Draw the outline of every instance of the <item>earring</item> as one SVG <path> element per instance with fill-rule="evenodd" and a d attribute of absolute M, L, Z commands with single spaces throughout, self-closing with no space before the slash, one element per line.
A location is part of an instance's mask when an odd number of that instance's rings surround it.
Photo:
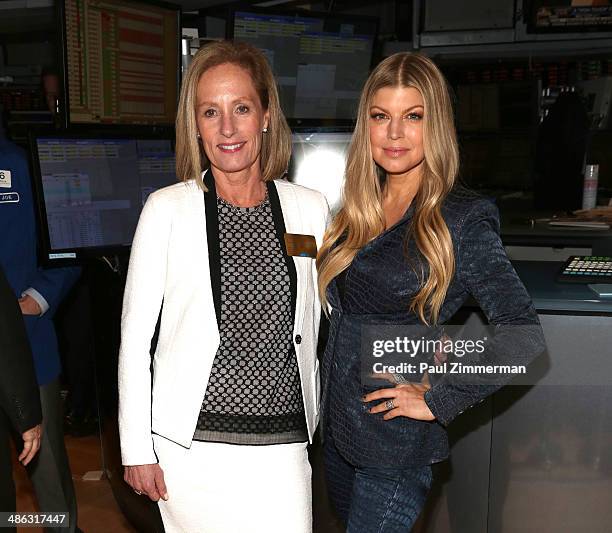
<path fill-rule="evenodd" d="M 269 128 L 265 127 L 263 129 L 263 133 L 267 133 L 268 129 Z"/>
<path fill-rule="evenodd" d="M 197 133 L 196 137 L 198 138 L 196 139 L 201 139 L 201 137 L 200 133 Z"/>

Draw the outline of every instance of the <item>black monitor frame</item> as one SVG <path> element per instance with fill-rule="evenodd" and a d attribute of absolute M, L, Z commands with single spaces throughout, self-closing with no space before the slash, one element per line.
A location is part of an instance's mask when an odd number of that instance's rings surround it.
<path fill-rule="evenodd" d="M 257 7 L 250 4 L 239 5 L 233 4 L 227 10 L 226 38 L 232 40 L 234 35 L 235 12 L 244 12 L 266 15 L 290 16 L 308 18 L 317 18 L 329 20 L 336 20 L 343 23 L 360 22 L 370 23 L 374 25 L 372 54 L 370 58 L 369 71 L 373 69 L 378 62 L 378 55 L 377 40 L 379 29 L 379 18 L 370 16 L 340 13 L 312 11 L 295 8 L 285 8 L 281 7 L 269 8 Z M 356 119 L 344 119 L 302 118 L 291 118 L 287 117 L 287 121 L 293 132 L 308 131 L 323 131 L 334 132 L 353 131 Z"/>
<path fill-rule="evenodd" d="M 42 178 L 41 168 L 39 163 L 37 138 L 83 139 L 122 139 L 171 140 L 175 147 L 175 128 L 158 128 L 154 131 L 150 128 L 134 128 L 129 131 L 124 128 L 111 130 L 107 127 L 99 129 L 90 129 L 85 132 L 82 128 L 65 130 L 43 129 L 29 131 L 29 142 L 30 168 L 33 196 L 38 223 L 39 263 L 46 267 L 72 266 L 82 264 L 105 256 L 128 255 L 132 245 L 116 245 L 70 249 L 53 249 L 51 246 Z M 74 254 L 68 257 L 49 258 L 50 254 Z"/>
<path fill-rule="evenodd" d="M 131 128 L 145 126 L 163 129 L 175 123 L 143 124 L 123 124 L 119 123 L 107 124 L 95 122 L 89 123 L 80 122 L 72 123 L 70 119 L 70 107 L 69 94 L 67 37 L 65 0 L 56 0 L 56 16 L 60 42 L 58 48 L 59 54 L 58 63 L 59 67 L 58 72 L 60 91 L 59 95 L 61 123 L 63 128 Z M 180 5 L 175 4 L 161 0 L 129 0 L 130 3 L 155 6 L 177 12 L 177 69 L 176 76 L 177 98 L 177 110 L 180 91 L 181 75 L 181 48 L 182 26 L 181 21 L 182 9 Z"/>

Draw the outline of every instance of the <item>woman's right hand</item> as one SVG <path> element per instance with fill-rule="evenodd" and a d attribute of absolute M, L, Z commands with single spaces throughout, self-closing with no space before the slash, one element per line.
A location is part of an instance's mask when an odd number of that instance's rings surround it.
<path fill-rule="evenodd" d="M 152 500 L 157 502 L 160 498 L 167 502 L 168 497 L 163 471 L 158 464 L 147 464 L 143 465 L 124 466 L 124 480 L 139 495 L 145 494 Z"/>

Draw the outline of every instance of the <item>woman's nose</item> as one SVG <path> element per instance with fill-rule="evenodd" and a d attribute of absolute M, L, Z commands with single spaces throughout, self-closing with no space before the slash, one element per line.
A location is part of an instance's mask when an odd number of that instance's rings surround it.
<path fill-rule="evenodd" d="M 401 120 L 391 119 L 389 123 L 388 130 L 388 137 L 391 139 L 398 139 L 403 137 L 403 132 Z"/>
<path fill-rule="evenodd" d="M 235 132 L 235 127 L 234 118 L 232 113 L 225 113 L 222 115 L 221 126 L 221 134 L 227 137 L 231 137 Z"/>

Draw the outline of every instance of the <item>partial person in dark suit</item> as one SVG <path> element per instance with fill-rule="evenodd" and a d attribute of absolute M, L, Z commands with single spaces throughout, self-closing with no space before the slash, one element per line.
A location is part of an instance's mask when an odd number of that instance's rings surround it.
<path fill-rule="evenodd" d="M 23 447 L 18 460 L 25 466 L 33 459 L 40 447 L 42 414 L 38 386 L 34 369 L 31 352 L 20 309 L 2 269 L 0 269 L 0 442 L 0 510 L 13 513 L 16 509 L 16 496 L 12 473 L 11 457 L 9 445 L 10 436 L 13 430 L 22 435 Z"/>
<path fill-rule="evenodd" d="M 24 151 L 6 138 L 0 127 L 0 226 L 2 230 L 2 244 L 0 248 L 0 266 L 3 270 L 22 313 L 34 361 L 43 415 L 43 433 L 40 452 L 27 468 L 29 476 L 33 484 L 40 511 L 68 512 L 70 516 L 70 532 L 75 531 L 77 508 L 72 478 L 64 441 L 62 406 L 59 381 L 61 368 L 53 317 L 59 305 L 80 275 L 80 268 L 64 268 L 44 269 L 38 265 L 35 213 L 27 159 Z M 57 528 L 47 528 L 48 532 Z M 63 528 L 56 531 L 67 531 Z"/>

